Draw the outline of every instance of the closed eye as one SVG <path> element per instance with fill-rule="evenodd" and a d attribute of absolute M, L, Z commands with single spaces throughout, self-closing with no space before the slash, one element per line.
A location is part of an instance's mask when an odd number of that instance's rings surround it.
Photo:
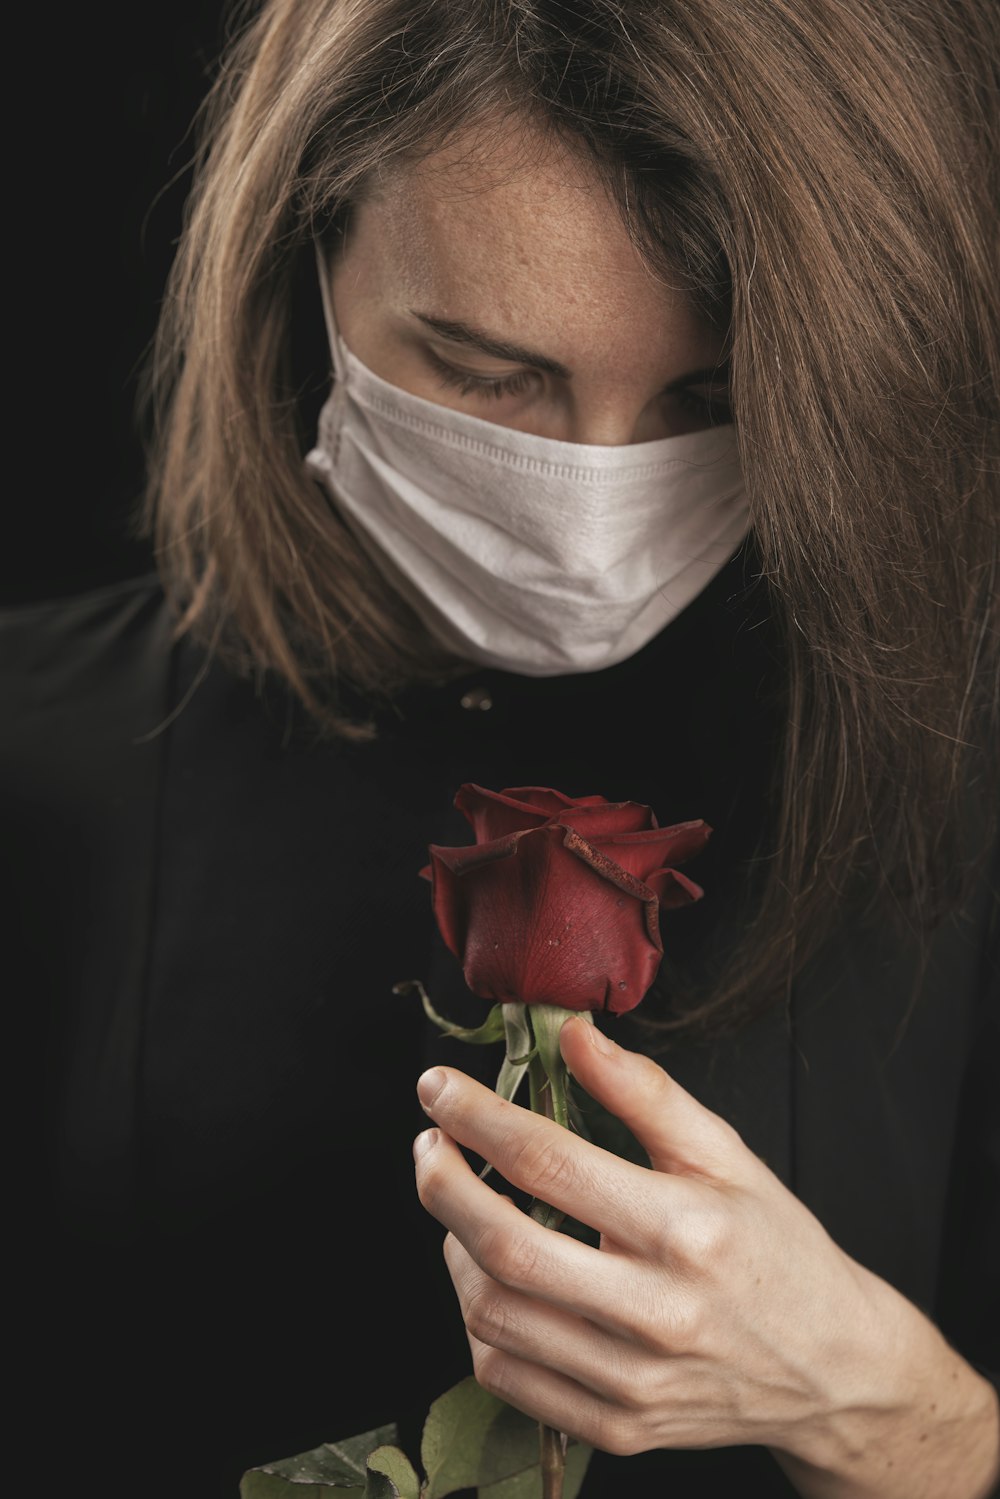
<path fill-rule="evenodd" d="M 466 395 L 473 394 L 494 398 L 522 393 L 536 376 L 535 371 L 518 371 L 508 376 L 498 377 L 475 375 L 447 363 L 425 346 L 424 353 L 442 385 L 454 388 Z"/>
<path fill-rule="evenodd" d="M 462 394 L 494 399 L 522 394 L 538 376 L 538 372 L 531 370 L 518 371 L 506 376 L 477 375 L 450 364 L 425 345 L 423 353 L 442 386 L 454 388 Z M 732 418 L 726 390 L 717 390 L 705 395 L 699 395 L 692 388 L 674 387 L 664 394 L 673 399 L 680 410 L 696 419 L 719 425 L 731 422 Z"/>
<path fill-rule="evenodd" d="M 682 389 L 675 392 L 677 403 L 682 410 L 709 421 L 714 424 L 725 424 L 733 421 L 727 393 L 723 391 L 714 392 L 707 396 L 697 395 L 692 389 Z"/>

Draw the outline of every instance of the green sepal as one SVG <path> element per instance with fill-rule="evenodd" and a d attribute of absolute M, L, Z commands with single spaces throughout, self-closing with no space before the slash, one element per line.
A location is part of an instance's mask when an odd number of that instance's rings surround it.
<path fill-rule="evenodd" d="M 480 1026 L 472 1028 L 463 1027 L 438 1015 L 420 981 L 415 979 L 394 984 L 392 992 L 398 995 L 405 995 L 417 989 L 426 1015 L 439 1029 L 456 1039 L 475 1044 L 492 1044 L 504 1038 L 504 1027 L 501 1004 L 497 1004 L 492 1007 L 486 1019 Z"/>
<path fill-rule="evenodd" d="M 559 1049 L 559 1035 L 564 1024 L 577 1013 L 593 1024 L 593 1017 L 589 1011 L 576 1011 L 557 1006 L 533 1004 L 530 1008 L 534 1039 L 546 1080 L 539 1085 L 539 1091 L 547 1085 L 550 1091 L 551 1108 L 542 1108 L 541 1112 L 545 1112 L 563 1127 L 570 1128 L 567 1097 L 568 1087 L 568 1069 Z"/>
<path fill-rule="evenodd" d="M 573 1127 L 573 1116 L 579 1117 L 576 1102 L 571 1096 L 569 1071 L 559 1049 L 559 1035 L 564 1024 L 575 1014 L 581 1014 L 593 1025 L 593 1015 L 588 1011 L 581 1012 L 556 1006 L 534 1004 L 529 1007 L 537 1055 L 531 1065 L 531 1107 L 533 1111 L 554 1119 L 557 1124 L 568 1129 Z M 556 1229 L 565 1221 L 566 1213 L 538 1199 L 533 1199 L 528 1211 L 532 1219 L 546 1227 Z"/>
<path fill-rule="evenodd" d="M 567 1106 L 570 1130 L 587 1141 L 592 1141 L 591 1128 L 584 1110 L 581 1106 L 580 1096 L 581 1090 L 571 1074 L 567 1089 Z"/>
<path fill-rule="evenodd" d="M 532 1030 L 529 1023 L 526 1004 L 518 1001 L 504 1003 L 501 1007 L 504 1032 L 506 1060 L 515 1065 L 528 1064 L 535 1050 Z"/>
<path fill-rule="evenodd" d="M 495 1088 L 497 1094 L 508 1101 L 513 1099 L 535 1052 L 531 1033 L 526 1016 L 526 1006 L 520 1002 L 508 1002 L 500 1006 L 505 1046 L 505 1053 Z"/>
<path fill-rule="evenodd" d="M 527 1071 L 532 1058 L 536 1055 L 526 1014 L 526 1005 L 521 1002 L 509 1002 L 501 1005 L 505 1044 L 505 1053 L 494 1091 L 508 1102 L 513 1100 Z M 487 1162 L 478 1177 L 483 1181 L 495 1168 Z"/>

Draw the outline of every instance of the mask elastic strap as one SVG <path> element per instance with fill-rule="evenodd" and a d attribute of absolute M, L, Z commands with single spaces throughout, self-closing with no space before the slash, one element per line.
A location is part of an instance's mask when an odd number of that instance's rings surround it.
<path fill-rule="evenodd" d="M 346 371 L 342 342 L 336 323 L 331 286 L 330 268 L 322 244 L 316 239 L 315 246 L 319 283 L 335 378 L 338 382 L 344 379 Z"/>

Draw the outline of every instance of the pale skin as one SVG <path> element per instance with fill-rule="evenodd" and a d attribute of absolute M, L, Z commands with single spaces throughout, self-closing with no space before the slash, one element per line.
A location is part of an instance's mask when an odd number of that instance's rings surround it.
<path fill-rule="evenodd" d="M 687 296 L 666 286 L 644 267 L 599 180 L 586 162 L 525 132 L 502 149 L 488 133 L 481 153 L 476 135 L 374 184 L 352 215 L 343 251 L 335 261 L 331 284 L 338 327 L 350 351 L 384 380 L 429 400 L 505 426 L 568 442 L 612 446 L 653 441 L 728 420 L 726 374 L 712 378 L 724 351 L 722 337 L 697 317 Z M 448 336 L 441 324 L 462 329 L 538 358 L 500 358 L 464 337 Z"/>
<path fill-rule="evenodd" d="M 444 1246 L 480 1384 L 534 1418 L 614 1454 L 657 1448 L 766 1445 L 804 1499 L 986 1499 L 1000 1478 L 1000 1413 L 995 1392 L 914 1304 L 839 1248 L 820 1223 L 719 1116 L 704 1108 L 652 1060 L 610 1044 L 598 1028 L 572 1019 L 561 1032 L 562 1054 L 579 1085 L 625 1123 L 649 1154 L 649 1169 L 622 1160 L 519 1105 L 506 1102 L 455 1068 L 439 1068 L 419 1079 L 418 1095 L 435 1124 L 414 1145 L 420 1200 L 447 1230 Z M 382 378 L 420 396 L 506 426 L 570 442 L 611 445 L 652 441 L 727 419 L 722 337 L 697 317 L 687 297 L 646 270 L 590 163 L 526 129 L 502 138 L 470 135 L 424 162 L 388 172 L 357 207 L 331 277 L 337 323 L 350 350 Z M 492 1163 L 506 1180 L 600 1231 L 600 1249 L 541 1226 L 476 1175 L 459 1146 Z"/>
<path fill-rule="evenodd" d="M 448 1230 L 443 1249 L 466 1326 L 477 1381 L 532 1417 L 611 1453 L 626 1455 L 654 1448 L 767 1445 L 801 1495 L 825 1499 L 986 1499 L 999 1474 L 997 1401 L 993 1388 L 952 1349 L 931 1322 L 891 1286 L 840 1250 L 818 1221 L 720 1117 L 702 1106 L 651 1059 L 618 1047 L 595 1028 L 574 1016 L 560 1034 L 562 1055 L 581 1086 L 628 1126 L 650 1156 L 649 1169 L 624 1161 L 519 1105 L 506 1102 L 455 1068 L 434 1068 L 419 1080 L 418 1094 L 436 1126 L 414 1142 L 419 1199 Z M 601 1231 L 600 1249 L 543 1227 L 481 1180 L 458 1146 L 492 1163 L 506 1180 Z"/>

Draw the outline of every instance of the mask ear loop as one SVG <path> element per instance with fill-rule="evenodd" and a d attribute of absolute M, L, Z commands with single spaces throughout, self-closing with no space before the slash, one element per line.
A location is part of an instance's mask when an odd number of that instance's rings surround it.
<path fill-rule="evenodd" d="M 333 303 L 330 266 L 321 243 L 316 239 L 315 248 L 319 283 L 325 321 L 330 347 L 335 381 L 337 386 L 342 386 L 346 373 L 346 361 L 344 355 L 344 346 L 337 327 Z"/>
<path fill-rule="evenodd" d="M 346 350 L 337 327 L 333 303 L 330 265 L 319 239 L 314 241 L 320 291 L 333 368 L 333 378 L 331 394 L 320 414 L 319 423 L 320 442 L 325 442 L 327 453 L 334 466 L 339 462 L 341 439 L 346 409 Z"/>

